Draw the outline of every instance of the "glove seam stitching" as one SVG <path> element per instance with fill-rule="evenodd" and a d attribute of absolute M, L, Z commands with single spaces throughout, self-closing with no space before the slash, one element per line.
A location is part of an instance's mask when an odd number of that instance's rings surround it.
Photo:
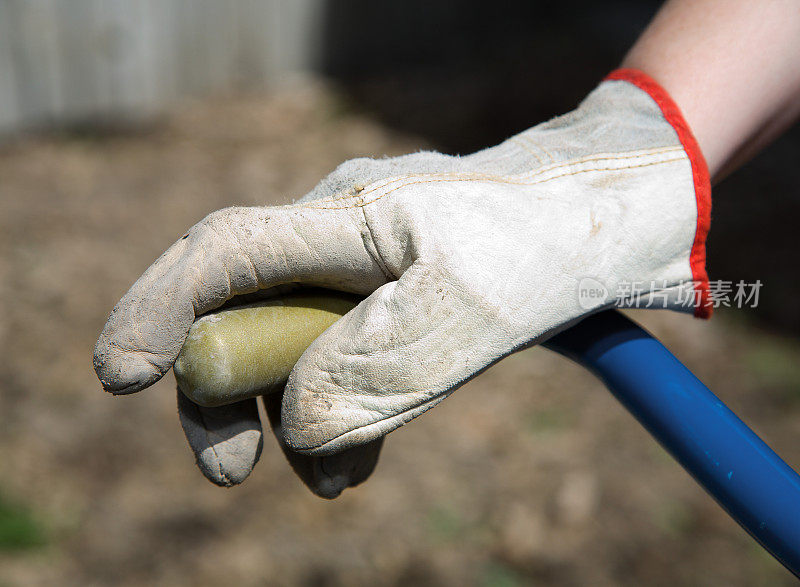
<path fill-rule="evenodd" d="M 674 152 L 684 152 L 680 144 L 667 147 L 644 151 L 638 151 L 614 155 L 608 154 L 589 156 L 571 160 L 537 169 L 531 173 L 514 176 L 507 176 L 473 172 L 445 172 L 410 174 L 393 177 L 378 185 L 374 185 L 370 188 L 362 191 L 358 194 L 359 198 L 389 186 L 393 183 L 422 177 L 435 178 L 462 178 L 466 180 L 475 179 L 494 179 L 507 180 L 512 177 L 530 179 L 551 171 L 572 166 L 580 163 L 634 159 Z M 328 198 L 321 198 L 310 202 L 292 205 L 298 207 L 310 207 L 314 208 L 313 204 L 342 201 L 354 197 L 352 193 Z M 507 181 L 507 183 L 516 183 Z"/>
<path fill-rule="evenodd" d="M 366 206 L 373 203 L 390 194 L 408 186 L 422 184 L 466 181 L 480 181 L 528 186 L 537 185 L 565 177 L 586 173 L 600 171 L 621 171 L 681 161 L 685 160 L 685 156 L 664 160 L 622 167 L 606 167 L 578 170 L 531 182 L 514 181 L 509 177 L 464 178 L 463 177 L 432 179 L 408 182 L 395 187 L 366 202 L 359 196 L 352 205 L 342 206 L 306 206 L 309 208 L 325 210 L 340 210 Z"/>

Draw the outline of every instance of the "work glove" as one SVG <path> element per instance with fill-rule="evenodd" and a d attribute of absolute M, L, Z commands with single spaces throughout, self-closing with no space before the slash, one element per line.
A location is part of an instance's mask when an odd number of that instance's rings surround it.
<path fill-rule="evenodd" d="M 674 102 L 652 79 L 633 69 L 611 73 L 575 110 L 513 137 L 495 147 L 462 158 L 428 151 L 390 159 L 355 159 L 342 164 L 297 204 L 277 207 L 228 208 L 215 212 L 194 226 L 146 271 L 114 309 L 95 348 L 95 369 L 105 389 L 116 394 L 132 393 L 153 384 L 170 369 L 195 318 L 236 296 L 289 284 L 303 284 L 357 293 L 368 297 L 313 342 L 294 367 L 283 394 L 279 427 L 288 446 L 296 452 L 322 459 L 373 442 L 439 403 L 462 384 L 510 353 L 543 341 L 589 314 L 616 305 L 664 307 L 707 317 L 711 312 L 705 268 L 705 241 L 710 219 L 710 183 L 703 156 Z M 257 415 L 245 402 L 228 406 L 228 423 L 255 422 Z M 252 439 L 225 433 L 233 454 L 253 454 Z M 246 474 L 253 463 L 240 459 L 238 474 Z"/>

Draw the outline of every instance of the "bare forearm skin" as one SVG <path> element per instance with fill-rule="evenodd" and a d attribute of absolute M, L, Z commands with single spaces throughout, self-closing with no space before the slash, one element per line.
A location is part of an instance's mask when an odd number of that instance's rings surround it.
<path fill-rule="evenodd" d="M 640 69 L 658 81 L 669 93 L 681 109 L 703 152 L 713 181 L 718 181 L 753 156 L 800 117 L 800 0 L 671 0 L 666 3 L 623 61 L 622 67 Z"/>

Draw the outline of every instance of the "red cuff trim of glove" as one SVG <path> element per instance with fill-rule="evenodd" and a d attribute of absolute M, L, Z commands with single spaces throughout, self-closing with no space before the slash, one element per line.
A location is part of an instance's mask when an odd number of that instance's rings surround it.
<path fill-rule="evenodd" d="M 634 69 L 618 69 L 609 74 L 605 79 L 629 82 L 649 94 L 658 105 L 668 123 L 674 128 L 691 164 L 697 205 L 697 225 L 690 257 L 690 263 L 697 300 L 694 316 L 702 318 L 710 318 L 712 309 L 708 277 L 705 269 L 706 257 L 706 239 L 710 226 L 711 204 L 711 189 L 710 178 L 706 162 L 697 142 L 677 105 L 662 86 L 644 72 Z"/>

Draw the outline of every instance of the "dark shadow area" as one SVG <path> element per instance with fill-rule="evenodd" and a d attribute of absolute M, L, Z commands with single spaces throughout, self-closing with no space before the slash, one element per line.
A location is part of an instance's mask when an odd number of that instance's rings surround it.
<path fill-rule="evenodd" d="M 715 188 L 712 215 L 712 227 L 708 243 L 708 270 L 712 279 L 742 280 L 753 283 L 759 278 L 763 283 L 759 307 L 747 312 L 755 319 L 772 329 L 795 335 L 800 334 L 800 307 L 797 303 L 797 296 L 800 291 L 800 275 L 797 270 L 799 251 L 796 223 L 800 217 L 800 126 L 795 125 L 791 130 L 752 161 L 730 176 Z"/>
<path fill-rule="evenodd" d="M 456 2 L 413 0 L 400 3 L 376 3 L 365 0 L 348 0 L 328 2 L 322 56 L 323 72 L 344 84 L 355 102 L 390 125 L 425 136 L 444 152 L 465 153 L 496 143 L 510 135 L 571 108 L 615 66 L 657 9 L 658 2 L 619 1 L 600 5 L 587 2 L 548 3 L 520 0 L 502 3 L 479 1 Z"/>
<path fill-rule="evenodd" d="M 520 0 L 501 3 L 472 0 L 459 2 L 411 0 L 400 3 L 377 3 L 366 0 L 336 0 L 327 4 L 323 38 L 322 71 L 341 85 L 355 105 L 394 128 L 423 136 L 441 151 L 465 154 L 494 144 L 515 133 L 573 108 L 620 60 L 662 3 L 655 1 L 571 2 L 549 3 Z M 800 306 L 793 303 L 800 281 L 794 270 L 797 247 L 793 239 L 793 223 L 800 215 L 800 133 L 796 128 L 750 164 L 726 180 L 715 191 L 714 218 L 708 250 L 711 279 L 763 281 L 759 307 L 746 313 L 775 330 L 800 332 Z"/>

